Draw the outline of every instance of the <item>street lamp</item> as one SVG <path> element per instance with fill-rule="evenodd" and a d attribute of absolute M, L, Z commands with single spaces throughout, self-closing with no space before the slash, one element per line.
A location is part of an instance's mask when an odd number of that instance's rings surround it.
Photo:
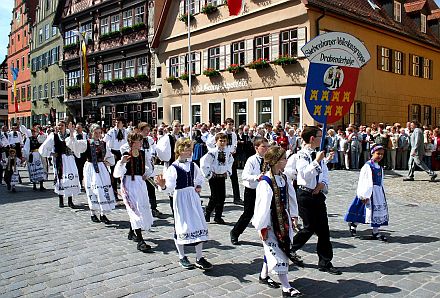
<path fill-rule="evenodd" d="M 87 46 L 86 40 L 81 32 L 77 30 L 72 30 L 73 33 L 77 36 L 80 41 L 79 53 L 80 59 L 80 88 L 81 96 L 80 94 L 81 108 L 81 120 L 83 120 L 84 116 L 83 89 L 83 70 L 82 51 L 82 45 L 83 41 Z"/>

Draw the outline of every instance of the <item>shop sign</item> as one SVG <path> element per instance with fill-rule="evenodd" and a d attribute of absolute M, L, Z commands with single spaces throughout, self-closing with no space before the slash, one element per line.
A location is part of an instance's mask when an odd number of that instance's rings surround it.
<path fill-rule="evenodd" d="M 205 92 L 222 92 L 229 91 L 233 89 L 238 89 L 248 87 L 248 81 L 244 79 L 240 79 L 242 80 L 236 80 L 232 82 L 227 82 L 216 84 L 208 84 L 198 85 L 196 88 L 196 92 L 200 93 Z"/>

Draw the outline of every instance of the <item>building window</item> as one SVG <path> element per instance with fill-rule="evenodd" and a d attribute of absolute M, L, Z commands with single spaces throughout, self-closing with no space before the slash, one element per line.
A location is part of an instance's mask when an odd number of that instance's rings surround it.
<path fill-rule="evenodd" d="M 42 59 L 41 68 L 45 68 L 47 65 L 46 53 L 45 53 L 41 55 Z"/>
<path fill-rule="evenodd" d="M 201 106 L 199 105 L 192 105 L 192 124 L 201 123 Z"/>
<path fill-rule="evenodd" d="M 104 64 L 103 69 L 103 80 L 107 81 L 111 81 L 112 79 L 112 64 Z"/>
<path fill-rule="evenodd" d="M 220 70 L 220 47 L 216 47 L 214 48 L 210 48 L 208 51 L 208 68 L 212 68 L 218 70 Z"/>
<path fill-rule="evenodd" d="M 45 40 L 48 40 L 50 37 L 50 31 L 49 24 L 46 24 L 45 27 Z"/>
<path fill-rule="evenodd" d="M 245 41 L 238 41 L 240 42 L 236 42 L 232 43 L 231 48 L 232 57 L 231 58 L 232 64 L 243 65 L 245 64 Z"/>
<path fill-rule="evenodd" d="M 38 88 L 38 99 L 41 99 L 42 97 L 42 91 L 43 93 L 42 85 L 39 85 Z"/>
<path fill-rule="evenodd" d="M 421 58 L 423 58 L 415 55 L 410 55 L 411 59 L 410 60 L 410 67 L 411 75 L 413 76 L 420 77 L 421 71 L 420 73 L 420 68 Z"/>
<path fill-rule="evenodd" d="M 157 79 L 161 78 L 161 67 L 157 67 L 156 70 L 156 78 L 159 78 Z"/>
<path fill-rule="evenodd" d="M 419 122 L 421 121 L 421 106 L 417 104 L 413 104 L 409 106 L 408 121 L 412 121 L 415 120 Z"/>
<path fill-rule="evenodd" d="M 48 98 L 48 83 L 45 83 L 44 86 L 44 98 Z"/>
<path fill-rule="evenodd" d="M 432 125 L 432 120 L 431 122 L 432 114 L 432 107 L 430 106 L 425 106 L 427 105 L 423 106 L 423 120 L 422 124 L 428 126 Z"/>
<path fill-rule="evenodd" d="M 113 63 L 113 78 L 116 79 L 122 79 L 123 77 L 123 63 L 121 62 L 117 62 Z"/>
<path fill-rule="evenodd" d="M 384 71 L 390 71 L 390 60 L 391 62 L 390 55 L 390 49 L 384 47 L 380 47 L 380 69 Z"/>
<path fill-rule="evenodd" d="M 145 12 L 145 8 L 144 6 L 140 6 L 135 8 L 135 24 L 144 23 L 145 23 L 144 18 Z"/>
<path fill-rule="evenodd" d="M 109 29 L 108 18 L 103 18 L 102 20 L 101 18 L 100 25 L 101 23 L 100 28 L 100 34 L 102 35 L 107 34 L 109 33 Z"/>
<path fill-rule="evenodd" d="M 137 59 L 137 73 L 138 75 L 143 74 L 147 75 L 148 73 L 148 62 L 147 57 L 140 57 L 138 58 Z"/>
<path fill-rule="evenodd" d="M 295 28 L 290 30 L 281 32 L 280 37 L 280 56 L 284 56 L 297 57 L 298 55 L 298 47 L 299 41 L 305 41 L 298 38 L 298 28 Z"/>
<path fill-rule="evenodd" d="M 423 58 L 423 78 L 428 79 L 432 79 L 432 73 L 431 75 L 432 67 L 431 68 L 432 63 L 431 60 L 426 58 Z"/>
<path fill-rule="evenodd" d="M 130 60 L 126 60 L 125 65 L 125 77 L 134 77 L 135 75 L 135 66 L 134 59 L 128 59 Z"/>
<path fill-rule="evenodd" d="M 52 49 L 51 52 L 52 59 L 52 63 L 58 63 L 59 59 L 59 51 L 60 47 L 59 46 L 57 47 Z"/>
<path fill-rule="evenodd" d="M 265 59 L 270 60 L 270 36 L 268 35 L 267 35 L 255 38 L 254 42 L 255 42 L 254 56 L 255 60 L 260 59 Z"/>
<path fill-rule="evenodd" d="M 394 1 L 394 19 L 395 21 L 400 23 L 401 21 L 401 3 L 397 1 Z"/>
<path fill-rule="evenodd" d="M 179 57 L 177 56 L 169 59 L 169 76 L 179 77 Z"/>
<path fill-rule="evenodd" d="M 17 40 L 19 43 L 20 39 L 20 34 L 17 34 Z"/>
<path fill-rule="evenodd" d="M 58 79 L 58 94 L 59 96 L 64 95 L 64 79 L 60 79 L 59 81 Z"/>
<path fill-rule="evenodd" d="M 20 60 L 18 59 L 17 58 L 16 63 L 17 69 L 20 69 Z"/>
<path fill-rule="evenodd" d="M 200 62 L 198 58 L 199 57 L 198 53 L 194 52 L 192 53 L 191 54 L 191 72 L 194 74 L 199 74 L 200 72 L 199 68 Z M 186 54 L 185 57 L 185 72 L 188 73 L 189 73 L 189 63 L 188 54 Z"/>
<path fill-rule="evenodd" d="M 132 9 L 123 12 L 123 27 L 131 27 L 133 24 Z"/>
<path fill-rule="evenodd" d="M 89 67 L 89 82 L 92 83 L 96 83 L 95 67 Z"/>
<path fill-rule="evenodd" d="M 182 107 L 180 106 L 174 106 L 176 107 L 172 107 L 171 112 L 172 110 L 172 120 L 180 120 L 178 121 L 182 122 Z"/>
<path fill-rule="evenodd" d="M 67 86 L 71 87 L 72 86 L 79 86 L 80 84 L 80 70 L 75 70 L 77 71 L 72 71 L 67 74 Z"/>
<path fill-rule="evenodd" d="M 426 15 L 422 14 L 421 15 L 421 31 L 422 33 L 426 33 L 426 23 L 427 19 Z"/>
<path fill-rule="evenodd" d="M 222 4 L 226 2 L 219 0 L 206 0 L 206 5 L 210 4 L 216 6 L 222 5 Z"/>
<path fill-rule="evenodd" d="M 193 16 L 196 12 L 196 2 L 195 0 L 183 0 L 183 6 L 184 14 L 187 14 L 188 8 L 188 1 L 189 1 L 190 10 L 190 14 L 193 14 Z M 197 5 L 199 2 L 200 1 L 197 1 Z"/>
<path fill-rule="evenodd" d="M 90 23 L 92 22 L 81 25 L 80 30 L 81 33 L 86 33 L 86 36 L 88 36 L 88 38 L 92 38 L 92 23 Z"/>
<path fill-rule="evenodd" d="M 26 101 L 26 87 L 22 87 L 21 90 L 21 99 L 22 101 Z"/>
<path fill-rule="evenodd" d="M 119 14 L 111 16 L 111 20 L 110 29 L 111 32 L 119 31 L 120 29 L 120 15 Z"/>
<path fill-rule="evenodd" d="M 272 122 L 272 100 L 259 100 L 256 102 L 257 112 L 256 116 L 257 120 L 257 123 L 260 124 L 268 122 Z"/>
<path fill-rule="evenodd" d="M 243 101 L 244 102 L 234 102 L 234 120 L 238 127 L 238 125 L 246 124 L 247 122 L 247 102 Z"/>
<path fill-rule="evenodd" d="M 78 38 L 73 31 L 74 30 L 70 30 L 65 32 L 64 44 L 66 45 L 73 44 L 78 42 Z"/>
<path fill-rule="evenodd" d="M 28 101 L 31 100 L 31 87 L 29 84 L 27 87 L 27 99 Z"/>
<path fill-rule="evenodd" d="M 26 64 L 25 63 L 25 58 L 23 55 L 22 60 L 22 70 L 24 70 Z"/>
<path fill-rule="evenodd" d="M 38 99 L 37 94 L 37 88 L 35 85 L 33 88 L 33 97 L 32 98 L 34 101 Z"/>
<path fill-rule="evenodd" d="M 39 37 L 38 41 L 39 39 L 39 43 L 40 45 L 43 41 L 43 30 L 44 29 L 40 28 L 39 33 Z"/>
<path fill-rule="evenodd" d="M 394 51 L 394 73 L 399 74 L 403 74 L 403 53 L 399 51 Z"/>
<path fill-rule="evenodd" d="M 57 33 L 57 27 L 53 26 L 52 27 L 52 36 L 55 36 Z"/>
<path fill-rule="evenodd" d="M 50 95 L 52 95 L 49 97 L 54 98 L 55 96 L 55 81 L 51 81 L 51 91 Z"/>
<path fill-rule="evenodd" d="M 360 101 L 355 101 L 351 107 L 349 113 L 349 123 L 352 123 L 358 126 L 362 124 L 362 102 Z"/>

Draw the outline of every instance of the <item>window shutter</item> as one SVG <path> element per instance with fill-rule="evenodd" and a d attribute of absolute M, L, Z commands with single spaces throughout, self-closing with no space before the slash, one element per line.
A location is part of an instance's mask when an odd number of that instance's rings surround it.
<path fill-rule="evenodd" d="M 414 76 L 413 67 L 413 55 L 411 54 L 409 54 L 409 61 L 408 66 L 409 64 L 409 68 L 408 72 L 410 76 Z"/>
<path fill-rule="evenodd" d="M 179 55 L 179 76 L 185 73 L 185 55 L 181 55 L 180 57 Z"/>
<path fill-rule="evenodd" d="M 382 70 L 382 47 L 378 45 L 377 48 L 377 68 L 378 70 Z"/>
<path fill-rule="evenodd" d="M 423 78 L 424 76 L 424 57 L 419 56 L 419 77 Z"/>
<path fill-rule="evenodd" d="M 389 52 L 390 57 L 389 62 L 391 64 L 389 68 L 391 72 L 395 73 L 395 50 L 390 49 Z"/>
<path fill-rule="evenodd" d="M 220 63 L 219 70 L 222 70 L 226 68 L 225 65 L 225 47 L 227 47 L 223 45 L 221 46 L 220 47 Z"/>
<path fill-rule="evenodd" d="M 272 33 L 271 36 L 271 41 L 270 60 L 272 61 L 278 58 L 279 56 L 279 33 Z"/>
<path fill-rule="evenodd" d="M 298 31 L 298 35 L 297 33 L 298 38 L 297 49 L 298 57 L 305 57 L 305 56 L 301 50 L 302 47 L 306 44 L 307 38 L 307 34 L 306 27 L 302 27 L 297 29 Z"/>
<path fill-rule="evenodd" d="M 225 45 L 225 68 L 229 67 L 229 66 L 231 63 L 231 44 L 227 44 L 229 45 Z"/>
<path fill-rule="evenodd" d="M 253 51 L 254 47 L 254 41 L 253 39 L 249 39 L 245 41 L 245 63 L 246 65 L 250 63 L 254 60 L 254 55 Z"/>
<path fill-rule="evenodd" d="M 429 75 L 429 79 L 432 80 L 433 80 L 433 60 L 430 60 Z"/>
<path fill-rule="evenodd" d="M 402 75 L 405 75 L 406 61 L 406 54 L 402 52 L 401 56 L 402 56 L 401 68 L 402 70 Z"/>
<path fill-rule="evenodd" d="M 202 68 L 204 71 L 207 67 L 208 69 L 208 52 L 209 51 L 205 50 L 203 52 L 203 59 Z"/>
<path fill-rule="evenodd" d="M 201 69 L 200 52 L 195 52 L 195 61 L 196 59 L 195 66 L 195 70 L 194 70 L 196 75 L 199 75 L 201 73 Z"/>
<path fill-rule="evenodd" d="M 185 9 L 186 11 L 185 4 L 185 0 L 181 0 L 179 4 L 179 16 L 185 14 Z"/>
<path fill-rule="evenodd" d="M 168 59 L 167 58 L 165 62 L 166 68 L 166 77 L 167 77 L 171 76 L 170 69 L 170 60 Z"/>
<path fill-rule="evenodd" d="M 200 12 L 200 2 L 202 1 L 198 0 L 195 0 L 195 12 L 196 14 Z"/>

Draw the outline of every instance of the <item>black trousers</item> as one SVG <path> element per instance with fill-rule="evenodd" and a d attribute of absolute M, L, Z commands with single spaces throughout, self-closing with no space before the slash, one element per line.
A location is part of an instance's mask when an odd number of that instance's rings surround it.
<path fill-rule="evenodd" d="M 232 174 L 230 177 L 231 182 L 233 191 L 234 201 L 240 199 L 240 192 L 238 180 L 237 167 L 237 162 L 235 159 L 234 162 L 232 166 Z M 236 158 L 236 155 L 234 155 L 235 157 L 233 158 Z"/>
<path fill-rule="evenodd" d="M 231 234 L 237 237 L 241 235 L 247 227 L 251 220 L 254 214 L 254 210 L 256 197 L 256 189 L 253 189 L 245 187 L 244 194 L 244 207 L 242 215 L 239 218 L 231 232 Z"/>
<path fill-rule="evenodd" d="M 80 158 L 75 158 L 75 161 L 78 171 L 79 178 L 81 186 L 83 186 L 83 171 L 86 160 L 86 158 L 82 157 Z"/>
<path fill-rule="evenodd" d="M 211 191 L 211 195 L 208 204 L 206 208 L 206 215 L 210 215 L 213 210 L 215 210 L 215 219 L 221 219 L 225 201 L 226 191 L 225 187 L 225 183 L 226 177 L 212 177 L 209 181 Z"/>
<path fill-rule="evenodd" d="M 121 152 L 118 150 L 111 150 L 112 154 L 114 155 L 115 161 L 115 165 L 110 167 L 111 171 L 111 180 L 113 191 L 116 193 L 118 189 L 118 182 L 119 178 L 114 178 L 113 176 L 116 164 L 120 159 L 121 161 L 122 156 Z"/>
<path fill-rule="evenodd" d="M 330 236 L 326 206 L 325 201 L 325 195 L 321 193 L 314 195 L 298 188 L 297 195 L 297 199 L 299 211 L 299 215 L 303 221 L 303 229 L 298 232 L 293 238 L 292 243 L 292 250 L 296 251 L 302 247 L 310 238 L 314 234 L 318 235 L 317 252 L 319 258 L 318 267 L 327 267 L 332 266 L 331 261 L 333 257 L 333 252 L 332 245 L 330 241 Z"/>
<path fill-rule="evenodd" d="M 3 172 L 4 170 L 2 165 L 0 165 L 0 185 L 3 181 Z"/>
<path fill-rule="evenodd" d="M 153 210 L 157 209 L 157 204 L 156 197 L 155 188 L 150 182 L 146 181 L 147 188 L 151 210 Z"/>

